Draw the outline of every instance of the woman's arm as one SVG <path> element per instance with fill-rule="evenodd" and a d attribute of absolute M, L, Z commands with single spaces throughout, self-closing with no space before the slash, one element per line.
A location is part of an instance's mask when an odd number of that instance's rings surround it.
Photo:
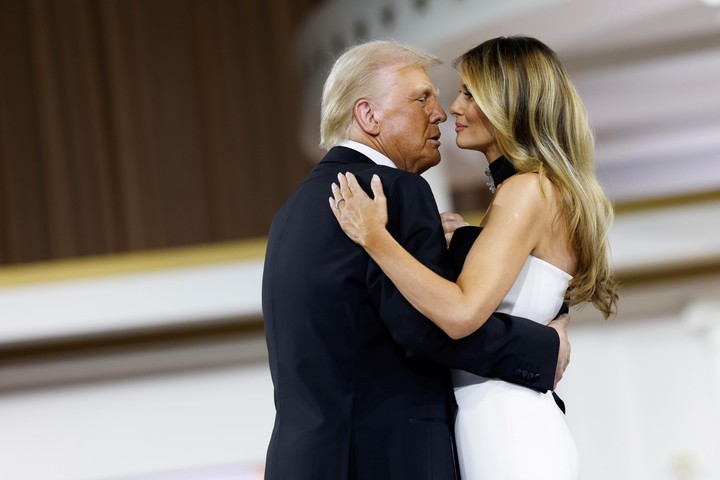
<path fill-rule="evenodd" d="M 529 255 L 537 244 L 546 208 L 539 181 L 536 174 L 517 175 L 505 181 L 498 190 L 486 217 L 483 232 L 478 238 L 469 253 L 456 284 L 439 276 L 416 260 L 396 242 L 386 229 L 387 217 L 386 199 L 379 178 L 374 177 L 371 186 L 375 199 L 371 199 L 361 188 L 352 174 L 338 176 L 340 186 L 333 185 L 334 198 L 330 201 L 334 213 L 345 233 L 368 252 L 411 304 L 453 338 L 463 338 L 479 328 L 498 306 L 511 287 Z"/>
<path fill-rule="evenodd" d="M 489 378 L 498 378 L 540 391 L 546 391 L 553 388 L 553 381 L 564 358 L 558 355 L 568 343 L 561 327 L 556 331 L 533 321 L 509 315 L 493 313 L 480 329 L 462 339 L 453 340 L 409 303 L 375 261 L 368 261 L 366 276 L 367 292 L 371 303 L 390 334 L 409 358 L 427 361 L 431 363 L 464 370 Z M 383 184 L 388 206 L 387 230 L 416 259 L 445 278 L 457 279 L 457 274 L 452 274 L 443 238 L 443 231 L 435 200 L 428 184 L 422 177 L 410 173 L 394 174 L 388 172 L 388 177 L 383 176 Z M 371 195 L 370 184 L 372 172 L 368 174 L 356 172 L 356 177 L 363 189 Z M 463 262 L 476 236 L 475 235 L 462 256 Z"/>

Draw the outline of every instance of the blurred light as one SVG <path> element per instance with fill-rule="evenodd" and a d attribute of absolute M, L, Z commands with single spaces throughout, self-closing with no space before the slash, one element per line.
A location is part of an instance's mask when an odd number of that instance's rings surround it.
<path fill-rule="evenodd" d="M 714 7 L 720 6 L 720 0 L 701 0 L 703 3 L 709 6 Z"/>

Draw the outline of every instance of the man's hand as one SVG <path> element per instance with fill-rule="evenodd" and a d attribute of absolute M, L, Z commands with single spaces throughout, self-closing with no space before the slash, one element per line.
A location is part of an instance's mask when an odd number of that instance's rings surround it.
<path fill-rule="evenodd" d="M 469 226 L 469 223 L 466 222 L 461 215 L 451 212 L 442 212 L 441 215 L 442 224 L 447 244 L 449 247 L 453 234 L 456 229 L 465 226 Z"/>
<path fill-rule="evenodd" d="M 570 357 L 571 347 L 567 336 L 566 329 L 569 322 L 569 317 L 566 313 L 558 317 L 547 325 L 557 331 L 560 341 L 557 364 L 553 389 L 556 389 L 558 383 L 561 379 L 570 361 Z"/>

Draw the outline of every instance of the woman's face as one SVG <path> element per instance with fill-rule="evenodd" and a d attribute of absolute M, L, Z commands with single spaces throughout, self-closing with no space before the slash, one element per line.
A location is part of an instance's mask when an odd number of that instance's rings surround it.
<path fill-rule="evenodd" d="M 459 94 L 451 106 L 450 111 L 452 115 L 456 117 L 456 144 L 463 149 L 468 149 L 477 150 L 485 154 L 490 162 L 500 156 L 500 151 L 495 142 L 494 133 L 492 126 L 487 118 L 480 108 L 463 82 Z"/>

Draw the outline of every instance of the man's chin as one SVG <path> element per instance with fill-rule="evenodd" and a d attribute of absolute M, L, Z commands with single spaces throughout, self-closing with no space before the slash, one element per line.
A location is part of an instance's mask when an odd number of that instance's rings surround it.
<path fill-rule="evenodd" d="M 441 162 L 441 157 L 438 151 L 438 155 L 434 156 L 433 158 L 429 159 L 425 162 L 419 163 L 417 169 L 415 173 L 420 174 L 424 173 L 431 168 L 436 166 Z"/>

